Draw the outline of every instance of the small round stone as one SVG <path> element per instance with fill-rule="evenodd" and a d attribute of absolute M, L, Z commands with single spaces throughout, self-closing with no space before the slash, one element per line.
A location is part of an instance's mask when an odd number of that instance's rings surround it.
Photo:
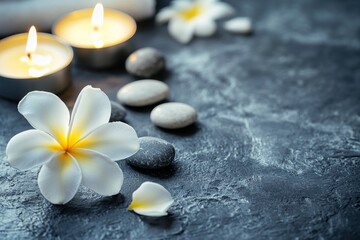
<path fill-rule="evenodd" d="M 157 50 L 153 48 L 142 48 L 132 53 L 127 59 L 125 64 L 126 68 L 126 69 L 129 73 L 139 77 L 148 78 L 156 74 L 162 70 L 165 66 L 165 59 L 162 53 L 161 53 Z"/>
<path fill-rule="evenodd" d="M 110 122 L 119 121 L 123 121 L 126 116 L 126 111 L 123 106 L 122 107 L 119 103 L 112 101 L 111 102 L 111 111 Z"/>
<path fill-rule="evenodd" d="M 169 93 L 169 89 L 167 85 L 161 81 L 146 79 L 148 80 L 141 80 L 130 83 L 121 88 L 117 94 L 117 97 L 121 103 L 129 106 L 138 107 L 148 106 L 163 100 L 167 97 Z"/>
<path fill-rule="evenodd" d="M 188 105 L 183 103 L 172 102 L 170 103 L 166 103 L 159 105 L 152 110 L 150 117 L 152 122 L 156 125 L 163 128 L 170 129 L 176 129 L 185 127 L 190 125 L 197 121 L 197 113 L 194 108 Z"/>
<path fill-rule="evenodd" d="M 245 17 L 237 17 L 235 18 L 230 20 L 224 23 L 224 29 L 230 32 L 238 34 L 250 34 L 252 31 L 252 26 L 251 21 L 249 18 Z"/>
<path fill-rule="evenodd" d="M 162 139 L 153 137 L 139 137 L 140 148 L 138 152 L 130 157 L 126 159 L 126 162 L 131 165 L 137 167 L 151 169 L 155 169 L 162 168 L 168 166 L 173 162 L 175 155 L 175 149 L 173 145 L 166 141 Z"/>

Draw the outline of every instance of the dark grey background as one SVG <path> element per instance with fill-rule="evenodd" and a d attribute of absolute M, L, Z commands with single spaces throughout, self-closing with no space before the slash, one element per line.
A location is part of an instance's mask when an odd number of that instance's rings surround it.
<path fill-rule="evenodd" d="M 0 238 L 93 239 L 107 238 L 134 239 L 306 239 L 360 239 L 360 231 L 360 67 L 360 0 L 304 0 L 300 1 L 278 0 L 231 1 L 238 10 L 238 16 L 250 16 L 254 22 L 255 34 L 248 37 L 231 35 L 220 29 L 214 37 L 207 39 L 197 39 L 186 46 L 180 45 L 169 37 L 165 26 L 157 27 L 150 21 L 140 25 L 136 38 L 137 47 L 153 46 L 166 54 L 168 71 L 159 77 L 171 87 L 170 101 L 185 102 L 195 107 L 199 113 L 198 125 L 178 131 L 164 131 L 152 125 L 149 118 L 150 109 L 128 109 L 127 122 L 135 128 L 139 135 L 160 137 L 174 144 L 177 153 L 175 166 L 159 171 L 138 171 L 119 161 L 125 175 L 125 182 L 120 194 L 113 197 L 102 197 L 83 188 L 67 206 L 53 206 L 42 197 L 37 186 L 37 170 L 20 172 L 12 168 L 4 161 L 0 161 Z M 172 194 L 176 201 L 167 217 L 156 219 L 140 217 L 126 210 L 131 198 L 131 193 L 144 181 L 161 182 Z M 118 89 L 125 84 L 134 80 L 121 69 L 101 72 L 79 69 L 74 67 L 74 85 L 61 96 L 71 108 L 79 90 L 87 84 L 102 88 L 113 100 Z M 13 135 L 31 127 L 16 110 L 16 103 L 0 99 L 0 158 L 4 159 L 6 143 Z"/>

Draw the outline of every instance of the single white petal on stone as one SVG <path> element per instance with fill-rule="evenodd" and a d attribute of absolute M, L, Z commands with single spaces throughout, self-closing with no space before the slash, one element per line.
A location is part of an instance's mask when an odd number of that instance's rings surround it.
<path fill-rule="evenodd" d="M 174 9 L 170 7 L 166 7 L 160 10 L 160 11 L 156 16 L 156 22 L 161 24 L 164 23 L 168 22 L 176 13 Z"/>
<path fill-rule="evenodd" d="M 39 130 L 32 129 L 32 130 L 25 131 L 18 134 L 11 138 L 7 145 L 6 152 L 7 160 L 11 166 L 23 171 L 39 166 L 45 163 L 51 159 L 57 154 L 57 149 L 61 148 L 57 141 L 53 137 L 46 133 Z"/>
<path fill-rule="evenodd" d="M 206 17 L 200 17 L 196 19 L 195 26 L 195 35 L 201 37 L 208 37 L 213 35 L 216 31 L 216 25 L 215 21 L 210 18 Z"/>
<path fill-rule="evenodd" d="M 251 21 L 249 18 L 243 17 L 239 17 L 232 19 L 224 23 L 224 29 L 228 31 L 233 33 L 246 34 L 250 33 L 252 30 Z"/>
<path fill-rule="evenodd" d="M 139 142 L 138 137 L 135 131 L 132 127 L 127 124 L 120 122 L 111 122 L 113 123 L 108 123 L 98 128 L 91 133 L 72 147 L 74 148 L 83 149 L 87 149 L 95 151 L 107 156 L 109 158 L 114 161 L 123 159 L 131 156 L 136 153 L 139 149 Z"/>
<path fill-rule="evenodd" d="M 70 154 L 77 160 L 77 161 L 81 169 L 82 175 L 82 184 L 87 187 L 91 189 L 99 194 L 106 196 L 111 196 L 119 193 L 122 186 L 124 177 L 122 171 L 116 162 L 103 155 L 93 151 L 76 151 L 76 150 Z"/>
<path fill-rule="evenodd" d="M 180 18 L 182 17 L 175 17 L 170 20 L 168 27 L 168 30 L 170 34 L 174 39 L 183 44 L 189 43 L 194 34 L 194 23 L 190 21 L 185 21 Z"/>
<path fill-rule="evenodd" d="M 157 217 L 159 216 L 163 216 L 167 215 L 167 211 L 173 203 L 173 199 L 171 195 L 164 187 L 159 184 L 151 182 L 145 182 L 132 194 L 132 202 L 128 209 L 133 211 L 141 215 Z"/>
<path fill-rule="evenodd" d="M 60 98 L 53 94 L 48 92 L 34 91 L 29 93 L 19 102 L 18 107 L 19 112 L 21 113 L 34 128 L 45 132 L 53 136 L 60 144 L 64 144 L 66 141 L 67 135 L 70 116 L 69 112 L 65 104 L 61 100 Z"/>
<path fill-rule="evenodd" d="M 236 12 L 234 8 L 228 4 L 223 2 L 216 2 L 212 4 L 208 4 L 205 10 L 207 16 L 213 19 L 218 19 L 233 15 Z"/>
<path fill-rule="evenodd" d="M 111 105 L 110 101 L 108 97 L 101 89 L 97 88 L 93 88 L 90 86 L 86 86 L 80 93 L 75 103 L 71 116 L 69 134 L 69 146 L 71 146 L 97 128 L 104 124 L 109 122 L 110 117 L 111 113 Z"/>
<path fill-rule="evenodd" d="M 45 198 L 49 201 L 54 204 L 64 204 L 68 202 L 73 198 L 77 191 L 81 182 L 81 172 L 80 168 L 75 160 L 68 154 L 64 153 L 54 158 L 44 165 L 42 167 L 39 173 L 38 178 L 38 183 L 40 191 Z"/>

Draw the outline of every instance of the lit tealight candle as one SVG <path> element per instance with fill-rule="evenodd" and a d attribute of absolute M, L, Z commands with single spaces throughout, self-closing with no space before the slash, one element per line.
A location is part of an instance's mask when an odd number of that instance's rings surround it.
<path fill-rule="evenodd" d="M 56 37 L 49 34 L 41 33 L 37 34 L 34 26 L 30 28 L 29 34 L 25 33 L 11 36 L 0 41 L 0 96 L 7 98 L 16 100 L 20 99 L 29 92 L 35 90 L 50 91 L 48 92 L 58 93 L 64 90 L 69 84 L 71 80 L 70 73 L 70 67 L 73 57 L 73 53 L 72 49 Z"/>
<path fill-rule="evenodd" d="M 136 31 L 136 23 L 134 19 L 125 13 L 116 10 L 108 9 L 104 9 L 102 4 L 98 3 L 94 9 L 85 9 L 76 11 L 69 14 L 60 19 L 53 27 L 53 33 L 58 36 L 64 39 L 73 46 L 78 63 L 81 65 L 94 68 L 107 68 L 119 64 L 119 61 L 125 58 L 131 51 L 130 39 L 132 38 Z"/>

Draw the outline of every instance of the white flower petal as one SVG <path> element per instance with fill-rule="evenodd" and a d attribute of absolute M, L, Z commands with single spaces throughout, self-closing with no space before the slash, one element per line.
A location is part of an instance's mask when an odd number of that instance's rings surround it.
<path fill-rule="evenodd" d="M 108 97 L 101 89 L 97 88 L 93 88 L 90 86 L 86 86 L 80 93 L 75 103 L 74 108 L 71 115 L 70 125 L 69 142 L 69 146 L 71 146 L 78 141 L 100 126 L 104 124 L 109 122 L 110 117 L 111 113 L 111 106 L 110 101 Z"/>
<path fill-rule="evenodd" d="M 95 151 L 105 155 L 112 160 L 115 161 L 129 157 L 137 152 L 139 148 L 139 142 L 138 137 L 135 131 L 132 127 L 127 124 L 120 122 L 111 122 L 103 125 L 95 130 L 83 139 L 73 146 L 73 148 L 80 149 L 87 149 Z"/>
<path fill-rule="evenodd" d="M 61 100 L 60 98 L 53 94 L 48 92 L 34 91 L 29 93 L 19 102 L 18 109 L 19 111 L 27 120 L 34 128 L 45 132 L 53 136 L 60 144 L 64 144 L 66 141 L 70 116 L 69 112 L 65 104 Z"/>
<path fill-rule="evenodd" d="M 246 34 L 250 33 L 252 30 L 251 21 L 249 18 L 243 17 L 239 17 L 232 19 L 224 23 L 224 29 L 228 31 L 233 33 Z"/>
<path fill-rule="evenodd" d="M 60 146 L 54 138 L 47 134 L 39 130 L 32 129 L 32 130 L 25 131 L 18 134 L 11 138 L 7 145 L 6 152 L 7 160 L 10 165 L 20 170 L 24 171 L 43 164 L 53 158 L 57 153 L 57 149 L 60 149 Z"/>
<path fill-rule="evenodd" d="M 162 9 L 159 12 L 156 16 L 156 22 L 161 24 L 164 23 L 168 22 L 176 13 L 174 9 L 170 7 L 166 7 Z"/>
<path fill-rule="evenodd" d="M 190 7 L 195 3 L 191 0 L 176 0 L 178 1 L 173 1 L 171 4 L 171 5 L 173 8 L 182 10 L 186 8 Z"/>
<path fill-rule="evenodd" d="M 228 4 L 223 2 L 216 2 L 212 4 L 209 4 L 206 10 L 206 14 L 207 16 L 212 18 L 213 19 L 218 19 L 229 16 L 233 15 L 236 12 L 234 8 Z"/>
<path fill-rule="evenodd" d="M 163 216 L 167 215 L 167 211 L 173 203 L 173 199 L 171 195 L 164 187 L 159 184 L 151 182 L 144 182 L 132 195 L 133 200 L 128 209 L 133 211 L 141 215 L 157 217 L 155 216 Z"/>
<path fill-rule="evenodd" d="M 179 42 L 184 44 L 188 43 L 192 39 L 194 32 L 194 26 L 193 22 L 187 21 L 182 20 L 181 17 L 175 17 L 170 20 L 168 27 L 168 30 L 170 34 L 173 38 Z"/>
<path fill-rule="evenodd" d="M 81 169 L 82 175 L 82 184 L 85 186 L 102 195 L 107 196 L 118 194 L 122 186 L 124 177 L 122 171 L 117 163 L 105 156 L 93 151 L 76 151 L 71 153 L 77 161 Z"/>
<path fill-rule="evenodd" d="M 212 35 L 216 32 L 216 25 L 215 21 L 207 17 L 200 17 L 196 20 L 195 29 L 195 35 L 201 37 L 208 37 Z"/>
<path fill-rule="evenodd" d="M 38 183 L 40 191 L 45 198 L 49 201 L 54 204 L 64 204 L 68 202 L 73 198 L 77 191 L 81 182 L 81 172 L 80 168 L 75 160 L 68 154 L 61 154 L 51 160 L 42 167 L 39 173 L 38 178 Z"/>

